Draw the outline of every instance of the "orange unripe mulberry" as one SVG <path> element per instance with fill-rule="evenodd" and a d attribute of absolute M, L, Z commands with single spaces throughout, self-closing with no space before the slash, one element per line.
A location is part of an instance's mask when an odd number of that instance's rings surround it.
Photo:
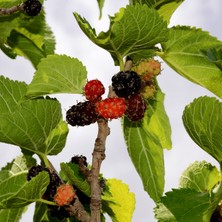
<path fill-rule="evenodd" d="M 63 206 L 68 205 L 73 201 L 75 196 L 75 192 L 73 187 L 72 185 L 64 184 L 63 184 L 58 187 L 55 195 L 54 198 L 55 203 L 59 206 Z"/>

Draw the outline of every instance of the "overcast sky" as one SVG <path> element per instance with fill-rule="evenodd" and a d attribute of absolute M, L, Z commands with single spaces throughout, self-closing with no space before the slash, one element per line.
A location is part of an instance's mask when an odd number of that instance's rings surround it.
<path fill-rule="evenodd" d="M 70 0 L 65 1 L 57 0 L 46 0 L 45 4 L 47 19 L 54 32 L 57 42 L 56 53 L 76 57 L 83 62 L 87 69 L 89 74 L 88 79 L 98 78 L 108 87 L 112 75 L 118 72 L 118 67 L 114 67 L 112 59 L 109 53 L 93 44 L 81 31 L 76 23 L 72 14 L 75 11 L 85 17 L 97 31 L 107 31 L 109 24 L 109 20 L 107 14 L 112 15 L 122 6 L 126 5 L 128 1 L 123 0 L 114 2 L 109 0 L 106 0 L 103 13 L 103 20 L 98 20 L 99 12 L 95 1 L 88 1 L 84 0 L 80 1 Z M 186 133 L 183 126 L 181 117 L 184 107 L 191 102 L 193 99 L 202 95 L 212 95 L 211 93 L 197 85 L 193 84 L 178 75 L 172 70 L 164 64 L 162 73 L 158 78 L 160 86 L 166 95 L 165 100 L 166 111 L 169 116 L 172 127 L 172 133 L 173 149 L 165 152 L 166 181 L 165 192 L 177 187 L 180 174 L 186 169 L 188 165 L 196 160 L 206 160 L 218 166 L 215 160 L 208 155 L 195 145 Z M 121 179 L 130 186 L 130 190 L 135 193 L 137 202 L 135 211 L 132 222 L 155 222 L 153 211 L 154 203 L 143 189 L 142 183 L 134 168 L 126 151 L 119 120 L 114 120 L 110 122 L 111 134 L 107 140 L 106 158 L 102 165 L 102 172 L 106 178 L 114 178 Z M 209 1 L 203 0 L 186 0 L 178 9 L 172 18 L 171 25 L 189 25 L 199 27 L 222 39 L 221 23 L 222 7 L 221 0 L 213 0 Z M 96 136 L 97 124 L 86 127 L 70 128 L 67 145 L 62 153 L 55 157 L 49 158 L 59 171 L 59 162 L 68 162 L 73 154 L 84 154 L 91 162 L 91 154 Z M 14 60 L 9 59 L 0 51 L 0 73 L 5 75 L 12 79 L 24 81 L 30 83 L 34 70 L 28 61 L 21 58 Z M 19 149 L 5 144 L 0 144 L 0 153 L 1 159 L 0 166 L 3 166 L 19 153 Z M 82 96 L 68 95 L 57 95 L 57 98 L 61 101 L 64 113 L 73 104 L 84 99 Z M 32 208 L 23 218 L 22 222 L 32 221 Z"/>

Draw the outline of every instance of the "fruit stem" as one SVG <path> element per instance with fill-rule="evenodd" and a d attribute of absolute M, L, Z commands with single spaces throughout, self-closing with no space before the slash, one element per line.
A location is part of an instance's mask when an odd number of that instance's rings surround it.
<path fill-rule="evenodd" d="M 119 61 L 120 71 L 124 71 L 124 61 L 122 57 L 118 59 L 120 60 Z"/>
<path fill-rule="evenodd" d="M 56 203 L 52 201 L 49 201 L 41 198 L 39 199 L 35 202 L 39 202 L 44 203 L 48 205 L 56 206 Z"/>

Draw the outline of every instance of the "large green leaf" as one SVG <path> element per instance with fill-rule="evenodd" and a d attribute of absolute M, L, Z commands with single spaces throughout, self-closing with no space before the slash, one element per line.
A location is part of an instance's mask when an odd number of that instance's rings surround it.
<path fill-rule="evenodd" d="M 102 197 L 103 201 L 102 206 L 103 210 L 111 217 L 113 222 L 130 222 L 132 221 L 132 217 L 135 207 L 135 197 L 133 193 L 129 191 L 129 187 L 121 181 L 116 179 L 110 179 L 106 180 L 106 186 L 108 190 L 109 191 L 105 191 Z"/>
<path fill-rule="evenodd" d="M 3 142 L 19 146 L 23 149 L 31 151 L 40 155 L 54 155 L 60 152 L 64 146 L 68 130 L 67 123 L 65 126 L 61 121 L 62 116 L 61 113 L 61 108 L 59 103 L 57 100 L 47 99 L 40 99 L 36 100 L 32 100 L 25 102 L 18 106 L 17 110 L 13 112 L 0 115 L 0 141 Z M 58 144 L 54 143 L 56 139 Z"/>
<path fill-rule="evenodd" d="M 110 53 L 114 60 L 116 65 L 124 65 L 120 63 L 122 63 L 123 57 L 127 55 L 132 56 L 142 52 L 144 58 L 146 58 L 151 49 L 154 51 L 154 46 L 158 43 L 162 43 L 168 39 L 168 31 L 166 22 L 164 22 L 155 9 L 151 9 L 146 5 L 135 4 L 135 6 L 129 5 L 125 8 L 120 9 L 119 13 L 116 13 L 114 17 L 110 17 L 110 29 L 106 32 L 102 32 L 97 36 L 95 31 L 86 20 L 76 13 L 74 15 L 80 27 L 87 36 L 92 41 L 99 46 L 105 49 Z"/>
<path fill-rule="evenodd" d="M 210 191 L 220 180 L 220 174 L 218 170 L 215 166 L 213 166 L 205 161 L 195 161 L 194 163 L 190 164 L 190 165 L 182 174 L 180 178 L 179 187 L 184 188 L 188 188 L 196 190 L 196 191 L 201 192 Z"/>
<path fill-rule="evenodd" d="M 206 51 L 211 48 L 215 48 L 222 47 L 222 42 L 211 36 L 206 32 L 199 29 L 187 27 L 182 27 L 178 26 L 170 29 L 170 33 L 168 42 L 162 43 L 163 52 L 158 54 L 163 60 L 177 72 L 181 75 L 189 80 L 202 86 L 206 88 L 218 96 L 222 98 L 222 89 L 221 85 L 222 77 L 222 72 L 215 64 L 210 61 L 203 55 L 202 50 Z"/>
<path fill-rule="evenodd" d="M 215 98 L 211 97 L 205 97 L 201 97 L 195 100 L 185 108 L 183 115 L 183 122 L 186 129 L 188 133 L 195 143 L 196 143 L 204 150 L 218 161 L 221 163 L 222 159 L 222 139 L 221 135 L 222 121 L 221 112 L 222 114 L 222 103 Z"/>
<path fill-rule="evenodd" d="M 128 152 L 136 169 L 142 180 L 144 188 L 150 196 L 154 201 L 158 201 L 162 195 L 164 187 L 164 171 L 163 150 L 160 141 L 157 136 L 142 127 L 141 123 L 136 123 L 129 121 L 125 116 L 123 123 L 123 128 L 125 139 L 127 146 Z"/>
<path fill-rule="evenodd" d="M 16 208 L 23 207 L 33 202 L 37 201 L 41 198 L 45 191 L 49 182 L 49 174 L 46 172 L 42 172 L 40 173 L 35 177 L 31 179 L 33 180 L 27 181 L 26 176 L 27 176 L 27 172 L 22 172 L 24 173 L 17 174 L 10 177 L 6 179 L 0 183 L 0 208 L 4 209 L 7 208 Z"/>
<path fill-rule="evenodd" d="M 173 220 L 171 221 L 184 222 L 205 222 L 209 221 L 209 217 L 208 220 L 203 219 L 205 214 L 210 206 L 210 194 L 207 192 L 201 193 L 194 190 L 188 189 L 182 189 L 178 190 L 174 189 L 173 191 L 169 192 L 166 193 L 166 196 L 162 197 L 160 202 L 155 209 L 155 216 L 157 220 L 158 218 L 158 222 L 169 222 L 172 220 L 166 220 L 166 218 L 169 218 Z M 168 213 L 166 212 L 166 208 L 170 212 Z M 175 216 L 173 217 L 172 218 L 172 213 Z M 174 220 L 174 217 L 175 217 L 176 220 Z M 171 216 L 169 216 L 170 214 L 171 213 Z M 164 214 L 162 213 L 165 212 Z"/>
<path fill-rule="evenodd" d="M 51 55 L 46 58 L 42 59 L 38 66 L 37 70 L 31 83 L 28 85 L 27 96 L 34 97 L 47 94 L 58 93 L 83 93 L 83 88 L 86 82 L 87 74 L 86 68 L 78 59 L 69 57 L 65 55 Z"/>
<path fill-rule="evenodd" d="M 27 88 L 26 83 L 10 80 L 0 75 L 0 141 L 3 142 L 16 145 L 33 152 L 44 154 L 49 154 L 53 155 L 58 153 L 61 151 L 65 144 L 68 131 L 68 126 L 62 119 L 61 107 L 58 101 L 53 99 L 39 99 L 27 101 L 24 98 Z"/>
<path fill-rule="evenodd" d="M 130 0 L 130 3 L 133 4 L 138 4 L 136 3 L 144 4 L 148 5 L 151 9 L 152 8 L 156 9 L 161 16 L 163 16 L 164 20 L 166 20 L 169 24 L 170 20 L 170 19 L 175 10 L 181 5 L 184 0 Z"/>
<path fill-rule="evenodd" d="M 142 122 L 142 128 L 149 133 L 153 133 L 159 140 L 163 148 L 165 148 L 169 149 L 172 147 L 171 134 L 171 127 L 169 121 L 169 119 L 165 111 L 164 104 L 164 95 L 159 88 L 156 93 L 155 98 L 152 100 L 148 100 L 148 105 L 146 114 Z"/>
<path fill-rule="evenodd" d="M 161 197 L 161 201 L 157 203 L 155 210 L 155 216 L 158 220 L 158 222 L 187 222 L 187 221 L 194 222 L 207 222 L 211 221 L 212 214 L 218 205 L 221 199 L 222 189 L 222 185 L 220 182 L 216 187 L 209 191 L 199 192 L 193 189 L 186 188 L 178 189 L 174 189 L 169 192 L 167 192 L 165 196 Z"/>

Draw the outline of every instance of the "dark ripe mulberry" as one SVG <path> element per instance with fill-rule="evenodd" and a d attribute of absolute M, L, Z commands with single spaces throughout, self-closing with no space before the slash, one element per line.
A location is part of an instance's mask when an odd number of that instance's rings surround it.
<path fill-rule="evenodd" d="M 127 108 L 125 114 L 128 118 L 129 120 L 133 121 L 137 121 L 141 120 L 144 116 L 146 109 L 146 104 L 144 100 L 140 94 L 136 94 L 131 96 L 127 99 L 126 100 Z"/>
<path fill-rule="evenodd" d="M 54 197 L 56 193 L 57 188 L 63 183 L 59 176 L 58 176 L 56 172 L 49 172 L 50 177 L 50 181 L 49 185 L 48 185 L 46 190 L 44 194 L 44 198 L 48 200 L 53 200 Z"/>
<path fill-rule="evenodd" d="M 48 211 L 50 216 L 52 217 L 56 217 L 57 219 L 62 220 L 65 218 L 69 218 L 70 216 L 70 215 L 66 210 L 64 207 L 61 207 L 49 205 L 48 206 L 49 211 Z"/>
<path fill-rule="evenodd" d="M 80 102 L 75 105 L 72 106 L 66 113 L 66 119 L 68 123 L 69 124 L 73 126 L 82 126 L 89 125 L 96 122 L 98 117 L 98 115 L 95 110 L 95 105 L 89 101 L 84 101 L 86 102 Z"/>
<path fill-rule="evenodd" d="M 87 167 L 88 166 L 87 159 L 85 156 L 82 155 L 78 156 L 80 155 L 76 155 L 71 158 L 71 163 L 77 164 L 78 165 L 82 164 Z"/>
<path fill-rule="evenodd" d="M 39 14 L 41 10 L 42 6 L 40 2 L 37 0 L 28 0 L 24 2 L 24 4 L 23 8 L 26 14 L 30 16 L 35 16 Z"/>
<path fill-rule="evenodd" d="M 27 180 L 29 181 L 34 177 L 38 175 L 38 174 L 44 170 L 44 168 L 40 165 L 36 165 L 38 166 L 32 166 L 29 170 L 27 176 Z"/>
<path fill-rule="evenodd" d="M 132 71 L 129 70 L 124 72 L 122 71 L 118 73 L 112 77 L 112 86 L 113 90 L 116 94 L 118 97 L 122 97 L 127 98 L 131 95 L 136 94 L 139 92 L 141 85 L 141 80 L 139 76 L 138 76 L 136 72 Z"/>

